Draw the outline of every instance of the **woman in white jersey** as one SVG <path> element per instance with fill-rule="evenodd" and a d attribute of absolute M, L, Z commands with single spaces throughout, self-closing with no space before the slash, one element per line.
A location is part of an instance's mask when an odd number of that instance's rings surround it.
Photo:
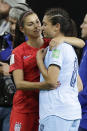
<path fill-rule="evenodd" d="M 61 85 L 61 86 L 53 90 L 45 91 L 46 90 L 40 91 L 39 100 L 40 123 L 39 130 L 40 131 L 78 131 L 79 124 L 81 117 L 81 108 L 80 104 L 78 100 L 78 90 L 77 86 L 78 66 L 78 59 L 73 47 L 67 43 L 65 41 L 58 46 L 57 47 L 50 50 L 49 46 L 48 45 L 47 52 L 45 58 L 44 57 L 44 51 L 45 53 L 44 49 L 40 50 L 37 54 L 37 61 L 39 68 L 41 72 L 40 79 L 41 83 L 43 81 L 47 81 L 48 83 L 53 82 L 60 81 Z M 43 19 L 43 33 L 45 37 L 61 39 L 68 35 L 72 35 L 70 34 L 72 31 L 71 20 L 68 14 L 65 10 L 58 8 L 54 8 L 56 9 L 51 9 L 46 12 L 45 15 Z M 43 61 L 43 57 L 44 59 L 44 63 Z M 79 82 L 81 82 L 80 80 L 79 78 Z"/>

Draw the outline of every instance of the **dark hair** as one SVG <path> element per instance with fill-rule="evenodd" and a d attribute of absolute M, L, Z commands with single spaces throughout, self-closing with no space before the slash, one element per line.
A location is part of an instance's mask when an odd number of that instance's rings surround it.
<path fill-rule="evenodd" d="M 24 35 L 20 30 L 19 23 L 17 21 L 15 32 L 16 35 L 15 36 L 13 47 L 14 48 L 15 48 L 19 45 L 25 41 L 25 36 Z"/>
<path fill-rule="evenodd" d="M 60 24 L 60 30 L 65 36 L 69 36 L 70 34 L 71 29 L 72 31 L 71 27 L 72 29 L 71 24 L 71 19 L 68 13 L 68 12 L 61 8 L 52 8 L 48 10 L 47 10 L 45 14 L 45 16 L 46 14 L 53 25 L 54 25 L 58 23 Z"/>
<path fill-rule="evenodd" d="M 20 31 L 20 26 L 23 27 L 24 25 L 24 21 L 27 16 L 33 14 L 35 12 L 31 10 L 30 11 L 26 11 L 23 13 L 21 15 L 18 21 L 17 22 L 15 32 L 16 36 L 15 34 L 14 44 L 14 48 L 15 48 L 22 43 L 25 42 L 25 37 L 24 33 Z"/>
<path fill-rule="evenodd" d="M 60 25 L 60 31 L 66 36 L 77 37 L 78 36 L 77 27 L 75 21 L 72 19 L 70 17 L 68 12 L 61 8 L 52 8 L 48 10 L 47 10 L 45 14 L 46 15 L 47 15 L 52 24 L 52 25 L 56 25 L 58 22 Z M 76 47 L 74 47 L 76 53 L 78 58 L 79 63 L 80 63 L 81 55 L 81 49 L 80 49 Z"/>

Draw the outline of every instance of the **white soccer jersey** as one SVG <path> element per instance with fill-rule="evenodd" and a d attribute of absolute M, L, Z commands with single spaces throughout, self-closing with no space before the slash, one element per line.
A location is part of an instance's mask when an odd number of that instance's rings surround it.
<path fill-rule="evenodd" d="M 50 66 L 48 65 L 54 64 L 60 66 L 60 71 L 58 79 L 59 82 L 60 80 L 61 86 L 56 89 L 48 91 L 40 91 L 39 99 L 40 115 L 40 120 L 41 120 L 50 115 L 55 115 L 68 120 L 73 120 L 81 118 L 81 108 L 80 104 L 78 100 L 78 94 L 77 83 L 78 65 L 78 60 L 75 52 L 72 46 L 66 43 L 62 43 L 56 48 L 51 51 L 49 50 L 49 46 L 47 52 L 47 53 L 45 57 L 44 63 L 47 69 Z M 40 75 L 40 81 L 44 81 L 44 79 L 42 75 Z"/>

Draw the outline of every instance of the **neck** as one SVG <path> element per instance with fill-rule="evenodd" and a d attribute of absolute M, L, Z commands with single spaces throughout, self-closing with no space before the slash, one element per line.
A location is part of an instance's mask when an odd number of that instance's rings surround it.
<path fill-rule="evenodd" d="M 63 33 L 59 33 L 55 35 L 55 38 L 58 37 L 62 38 L 63 36 L 64 38 L 64 34 Z"/>
<path fill-rule="evenodd" d="M 37 38 L 28 38 L 27 44 L 31 46 L 36 48 L 40 48 L 44 43 L 43 38 L 42 40 L 42 36 L 41 36 Z"/>

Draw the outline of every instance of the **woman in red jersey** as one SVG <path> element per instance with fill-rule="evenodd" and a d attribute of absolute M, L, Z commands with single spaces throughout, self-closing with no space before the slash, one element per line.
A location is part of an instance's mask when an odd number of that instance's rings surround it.
<path fill-rule="evenodd" d="M 35 90 L 35 88 L 42 88 L 47 85 L 44 83 L 36 83 L 39 82 L 39 72 L 36 61 L 36 55 L 37 51 L 41 48 L 45 48 L 48 44 L 48 42 L 47 40 L 43 40 L 41 34 L 41 24 L 36 14 L 32 11 L 30 12 L 26 12 L 21 19 L 20 22 L 21 31 L 24 32 L 27 37 L 28 35 L 28 41 L 23 43 L 13 50 L 11 58 L 11 61 L 10 72 L 13 72 L 14 79 L 16 86 L 17 90 L 18 89 L 15 95 L 14 94 L 13 107 L 11 114 L 10 129 L 10 131 L 13 131 L 19 129 L 22 131 L 38 131 L 38 110 L 39 112 L 38 105 L 38 90 Z M 47 86 L 47 89 L 49 89 L 49 86 Z"/>
<path fill-rule="evenodd" d="M 32 11 L 25 12 L 21 17 L 19 21 L 19 25 L 21 32 L 23 32 L 28 38 L 29 39 L 25 42 L 24 42 L 14 49 L 12 53 L 10 64 L 10 73 L 11 71 L 13 73 L 13 77 L 16 85 L 17 90 L 14 96 L 13 102 L 13 106 L 11 114 L 10 125 L 10 131 L 38 131 L 38 123 L 39 113 L 38 105 L 39 98 L 38 100 L 39 93 L 38 89 L 42 89 L 43 90 L 45 88 L 47 90 L 53 89 L 57 87 L 58 85 L 58 83 L 48 83 L 44 82 L 40 83 L 39 80 L 39 71 L 37 65 L 36 59 L 36 55 L 37 51 L 41 48 L 45 48 L 48 45 L 49 41 L 48 39 L 43 39 L 41 33 L 41 24 L 36 13 L 35 13 L 31 10 Z M 71 39 L 67 40 L 72 42 L 72 44 L 76 43 L 81 43 L 81 46 L 85 44 L 80 40 L 76 38 L 69 38 Z M 75 42 L 74 40 L 76 39 L 79 42 Z M 73 41 L 71 40 L 74 39 Z M 19 38 L 20 40 L 20 37 Z"/>

